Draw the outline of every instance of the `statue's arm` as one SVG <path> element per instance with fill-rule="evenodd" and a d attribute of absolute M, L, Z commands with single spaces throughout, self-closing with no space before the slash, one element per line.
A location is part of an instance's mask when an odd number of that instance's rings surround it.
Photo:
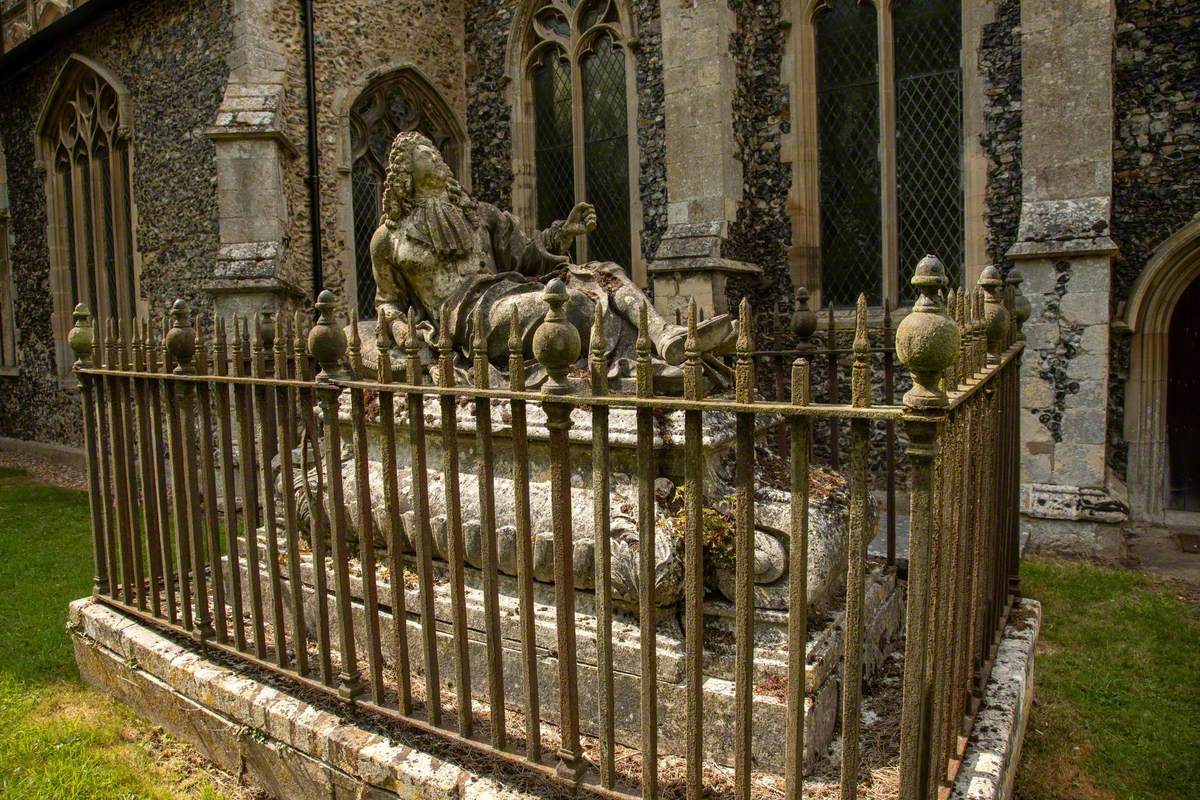
<path fill-rule="evenodd" d="M 380 325 L 387 327 L 396 343 L 403 343 L 407 330 L 406 317 L 411 304 L 407 284 L 399 273 L 394 259 L 390 231 L 386 225 L 380 225 L 372 236 L 369 248 L 373 274 L 376 285 L 376 294 L 375 303 Z"/>
<path fill-rule="evenodd" d="M 518 217 L 489 204 L 480 202 L 478 206 L 481 221 L 489 234 L 496 270 L 502 272 L 518 272 L 531 276 L 540 276 L 556 270 L 568 261 L 566 253 L 571 241 L 562 235 L 563 221 L 556 222 L 546 230 L 527 235 L 522 229 Z"/>

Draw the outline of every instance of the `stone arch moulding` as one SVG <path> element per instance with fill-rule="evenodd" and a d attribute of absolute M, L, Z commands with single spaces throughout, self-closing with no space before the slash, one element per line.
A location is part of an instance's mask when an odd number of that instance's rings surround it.
<path fill-rule="evenodd" d="M 113 196 L 110 212 L 114 238 L 107 250 L 120 277 L 119 292 L 127 288 L 133 299 L 131 308 L 120 307 L 117 315 L 130 318 L 147 313 L 148 308 L 140 290 L 141 255 L 136 244 L 138 217 L 134 179 L 133 111 L 131 95 L 123 82 L 111 71 L 94 60 L 73 52 L 65 60 L 47 94 L 34 129 L 35 168 L 42 174 L 47 205 L 46 230 L 50 266 L 49 283 L 52 299 L 51 325 L 59 380 L 65 385 L 74 385 L 75 379 L 70 370 L 74 357 L 67 342 L 74 307 L 69 234 L 66 227 L 65 199 L 56 185 L 55 152 L 58 148 L 58 116 L 70 100 L 71 91 L 90 76 L 115 94 L 115 118 L 111 141 L 113 152 L 122 144 L 123 160 L 116 163 L 119 173 L 111 172 L 114 167 L 110 159 L 110 185 Z M 119 195 L 121 188 L 125 192 L 123 204 Z M 92 308 L 96 316 L 102 309 Z"/>
<path fill-rule="evenodd" d="M 357 297 L 356 253 L 355 249 L 352 175 L 354 154 L 351 139 L 351 110 L 360 97 L 384 83 L 399 79 L 432 103 L 458 143 L 458 163 L 451 165 L 465 189 L 470 192 L 470 144 L 462 117 L 420 68 L 409 62 L 393 62 L 372 68 L 335 92 L 333 105 L 337 140 L 336 157 L 336 172 L 337 230 L 343 242 L 337 262 L 338 268 L 346 280 L 346 298 Z"/>
<path fill-rule="evenodd" d="M 1168 334 L 1173 312 L 1180 297 L 1193 280 L 1200 279 L 1200 213 L 1161 244 L 1154 252 L 1133 286 L 1122 320 L 1132 336 L 1130 347 L 1130 370 L 1126 393 L 1124 435 L 1129 447 L 1128 482 L 1131 511 L 1138 520 L 1165 522 L 1168 514 L 1184 514 L 1188 512 L 1168 512 L 1166 507 L 1167 465 L 1167 430 L 1166 407 L 1168 355 Z"/>
<path fill-rule="evenodd" d="M 508 107 L 510 111 L 512 171 L 512 211 L 531 232 L 537 226 L 534 168 L 533 92 L 529 76 L 530 59 L 541 48 L 529 46 L 536 14 L 544 8 L 556 4 L 554 0 L 521 0 L 513 19 L 506 50 L 505 67 Z M 640 191 L 640 149 L 638 139 L 637 45 L 638 37 L 634 13 L 628 0 L 607 0 L 618 12 L 621 42 L 625 55 L 629 179 L 630 249 L 633 264 L 623 265 L 637 284 L 645 285 L 647 281 L 645 260 L 641 251 L 641 235 L 644 222 Z M 583 43 L 585 51 L 591 43 Z M 567 6 L 562 0 L 556 5 Z"/>

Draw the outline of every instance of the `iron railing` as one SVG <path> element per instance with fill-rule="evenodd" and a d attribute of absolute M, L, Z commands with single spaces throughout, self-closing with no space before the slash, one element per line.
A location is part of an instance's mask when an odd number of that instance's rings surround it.
<path fill-rule="evenodd" d="M 736 421 L 735 516 L 734 797 L 751 797 L 754 663 L 752 566 L 754 554 L 756 422 L 766 417 L 785 420 L 791 493 L 790 606 L 787 620 L 786 797 L 801 798 L 803 779 L 805 664 L 810 453 L 815 422 L 849 426 L 850 517 L 840 723 L 842 798 L 857 796 L 866 546 L 871 537 L 870 425 L 900 423 L 907 439 L 910 538 L 898 797 L 932 799 L 951 782 L 1018 585 L 1017 501 L 1019 324 L 1012 324 L 1013 294 L 992 270 L 980 291 L 950 295 L 947 317 L 936 269 L 917 270 L 922 299 L 896 332 L 898 356 L 912 371 L 904 405 L 872 404 L 866 311 L 860 299 L 853 349 L 850 403 L 812 403 L 810 364 L 803 356 L 790 364 L 789 396 L 765 400 L 757 390 L 750 307 L 743 303 L 731 396 L 706 397 L 700 355 L 689 347 L 683 398 L 655 394 L 646 329 L 639 341 L 635 394 L 610 393 L 600 324 L 594 330 L 587 377 L 571 372 L 581 345 L 561 314 L 553 283 L 544 296 L 551 307 L 533 346 L 548 383 L 528 390 L 521 342 L 512 341 L 508 387 L 492 388 L 485 369 L 475 369 L 474 386 L 456 385 L 450 342 L 441 340 L 437 386 L 427 383 L 415 343 L 407 343 L 404 382 L 398 382 L 385 351 L 376 370 L 365 369 L 357 336 L 348 341 L 334 321 L 334 298 L 323 292 L 317 321 L 218 320 L 212 340 L 198 334 L 185 304 L 177 300 L 162 334 L 146 321 L 96 327 L 80 305 L 71 338 L 81 390 L 95 557 L 95 597 L 106 605 L 308 687 L 600 796 L 655 798 L 662 788 L 656 776 L 662 722 L 685 732 L 686 798 L 703 797 L 706 726 L 702 437 L 708 415 L 733 415 Z M 609 526 L 609 413 L 631 408 L 635 415 L 640 587 L 654 587 L 656 427 L 664 413 L 684 415 L 684 560 L 685 720 L 659 720 L 654 602 L 639 602 L 641 779 L 634 784 L 617 776 Z M 595 533 L 596 715 L 587 759 L 582 741 L 576 633 L 570 430 L 573 411 L 590 416 Z M 546 416 L 552 525 L 557 713 L 551 722 L 540 704 L 535 620 L 528 415 L 535 408 Z M 496 462 L 510 463 L 515 506 L 522 697 L 508 697 L 502 658 L 494 484 Z M 473 405 L 482 559 L 483 624 L 468 621 L 455 407 Z M 439 398 L 452 638 L 449 654 L 438 647 L 428 461 L 426 399 Z M 367 417 L 377 403 L 383 483 L 381 515 L 372 515 Z M 403 521 L 397 486 L 397 419 L 408 421 L 412 514 Z M 486 708 L 474 701 L 467 625 L 474 624 L 486 641 Z M 492 404 L 511 407 L 511 434 L 497 456 Z M 415 566 L 417 608 L 406 608 L 405 564 Z M 306 579 L 318 598 L 315 620 L 306 618 L 301 591 Z M 343 459 L 353 465 L 353 497 L 348 499 Z M 523 736 L 509 735 L 508 713 L 519 715 Z M 341 437 L 349 419 L 349 455 Z M 306 525 L 312 554 L 303 558 Z M 409 643 L 410 623 L 422 641 Z"/>

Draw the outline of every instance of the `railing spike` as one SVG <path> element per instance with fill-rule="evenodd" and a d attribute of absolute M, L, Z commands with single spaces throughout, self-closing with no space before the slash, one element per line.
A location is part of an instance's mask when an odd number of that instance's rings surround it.
<path fill-rule="evenodd" d="M 439 318 L 438 350 L 440 354 L 446 355 L 450 354 L 452 347 L 452 343 L 449 321 L 449 304 L 447 303 L 441 307 Z"/>
<path fill-rule="evenodd" d="M 852 379 L 852 404 L 856 407 L 867 407 L 871 404 L 870 355 L 870 344 L 867 328 L 867 303 L 865 294 L 860 293 L 856 306 L 856 325 L 853 346 Z"/>
<path fill-rule="evenodd" d="M 523 339 L 520 327 L 520 318 L 517 305 L 513 304 L 510 308 L 509 330 L 507 340 L 507 346 L 510 362 L 514 359 L 523 359 Z"/>
<path fill-rule="evenodd" d="M 604 311 L 603 306 L 600 302 L 596 302 L 594 307 L 593 320 L 590 335 L 590 352 L 593 359 L 598 356 L 606 356 L 608 347 L 604 331 Z"/>
<path fill-rule="evenodd" d="M 694 297 L 690 297 L 688 302 L 686 319 L 687 333 L 684 344 L 684 353 L 686 361 L 690 364 L 699 360 L 700 354 L 698 347 L 697 316 L 697 305 Z"/>
<path fill-rule="evenodd" d="M 472 324 L 472 351 L 474 367 L 475 387 L 482 389 L 489 388 L 489 366 L 487 338 L 483 330 L 484 320 L 482 304 L 474 309 Z"/>

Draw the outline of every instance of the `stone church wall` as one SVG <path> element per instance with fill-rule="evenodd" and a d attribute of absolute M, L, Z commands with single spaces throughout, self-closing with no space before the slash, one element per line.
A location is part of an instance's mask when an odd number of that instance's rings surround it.
<path fill-rule="evenodd" d="M 1200 84 L 1195 77 L 1200 71 L 1200 7 L 1192 0 L 1117 0 L 1114 102 L 1115 106 L 1112 235 L 1120 250 L 1113 267 L 1112 297 L 1114 315 L 1128 298 L 1133 285 L 1155 248 L 1200 211 Z M 1129 367 L 1129 337 L 1113 335 L 1110 366 L 1109 467 L 1124 478 L 1128 451 L 1123 437 L 1125 393 Z"/>
<path fill-rule="evenodd" d="M 202 309 L 209 301 L 202 289 L 217 248 L 217 218 L 213 145 L 205 135 L 221 96 L 227 71 L 229 0 L 140 0 L 107 14 L 94 25 L 55 46 L 27 68 L 0 80 L 0 132 L 6 157 L 14 243 L 11 254 L 21 369 L 19 377 L 0 377 L 0 436 L 77 445 L 81 437 L 77 395 L 60 388 L 51 327 L 52 301 L 49 286 L 46 204 L 43 176 L 35 167 L 35 126 L 56 76 L 71 52 L 87 56 L 110 70 L 129 90 L 132 102 L 133 190 L 137 222 L 136 245 L 141 264 L 141 291 L 153 312 L 164 312 L 173 297 L 183 296 Z"/>
<path fill-rule="evenodd" d="M 352 263 L 353 233 L 347 222 L 353 217 L 346 205 L 349 176 L 348 130 L 344 129 L 347 107 L 365 85 L 367 76 L 391 67 L 415 66 L 461 121 L 467 116 L 464 82 L 463 31 L 463 0 L 404 0 L 398 3 L 375 0 L 340 0 L 336 3 L 314 3 L 319 146 L 321 151 L 322 246 L 325 286 L 349 299 L 344 289 Z M 304 84 L 304 53 L 297 1 L 280 3 L 280 35 L 287 44 L 288 133 L 302 155 L 292 162 L 287 190 L 293 228 L 292 254 L 302 269 L 298 285 L 311 286 L 310 247 L 308 235 L 307 146 L 307 117 Z"/>
<path fill-rule="evenodd" d="M 1011 267 L 1005 255 L 1017 238 L 1022 193 L 1021 124 L 1022 79 L 1021 58 L 1020 0 L 998 0 L 995 21 L 984 27 L 979 53 L 979 68 L 985 79 L 985 125 L 981 140 L 988 159 L 986 203 L 987 209 L 987 252 L 990 260 L 1006 269 Z"/>

